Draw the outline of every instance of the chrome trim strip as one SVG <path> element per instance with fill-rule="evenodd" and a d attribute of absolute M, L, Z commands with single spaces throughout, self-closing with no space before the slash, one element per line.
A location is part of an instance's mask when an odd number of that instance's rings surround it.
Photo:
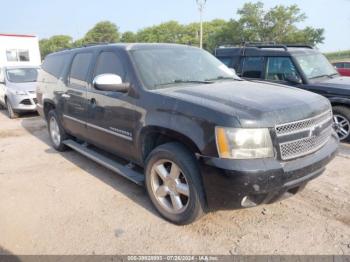
<path fill-rule="evenodd" d="M 133 140 L 133 138 L 122 134 L 117 133 L 107 129 L 103 128 L 100 127 L 89 123 L 87 123 L 87 126 L 94 128 L 103 132 L 109 133 L 109 134 L 117 136 L 125 139 L 131 141 Z"/>
<path fill-rule="evenodd" d="M 133 141 L 133 138 L 122 134 L 117 133 L 107 129 L 103 128 L 100 127 L 87 122 L 82 121 L 73 117 L 67 116 L 68 115 L 63 115 L 63 117 L 80 123 L 96 129 L 100 131 L 105 132 L 118 137 L 125 139 L 129 141 Z"/>
<path fill-rule="evenodd" d="M 65 115 L 63 115 L 63 117 L 68 119 L 79 123 L 84 125 L 87 123 L 76 118 Z"/>

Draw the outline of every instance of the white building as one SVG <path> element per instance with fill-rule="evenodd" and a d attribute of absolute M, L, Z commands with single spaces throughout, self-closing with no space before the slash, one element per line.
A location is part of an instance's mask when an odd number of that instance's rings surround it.
<path fill-rule="evenodd" d="M 41 59 L 39 47 L 39 42 L 37 37 L 32 35 L 24 35 L 4 34 L 0 34 L 0 68 L 6 66 L 41 66 Z"/>

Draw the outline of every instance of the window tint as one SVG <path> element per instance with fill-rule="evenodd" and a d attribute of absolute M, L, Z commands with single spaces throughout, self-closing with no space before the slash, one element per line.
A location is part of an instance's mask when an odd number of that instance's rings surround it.
<path fill-rule="evenodd" d="M 278 81 L 285 81 L 289 78 L 294 78 L 292 79 L 298 78 L 300 79 L 299 75 L 293 63 L 289 57 L 269 57 L 268 59 L 266 73 L 266 78 L 267 80 Z"/>
<path fill-rule="evenodd" d="M 86 81 L 87 76 L 91 61 L 92 57 L 92 53 L 82 53 L 75 55 L 71 66 L 70 77 L 70 83 L 80 85 L 84 85 Z"/>
<path fill-rule="evenodd" d="M 29 51 L 27 50 L 18 50 L 18 53 L 19 61 L 27 62 L 30 61 L 29 56 Z"/>
<path fill-rule="evenodd" d="M 337 68 L 344 68 L 344 64 L 342 63 L 334 63 L 334 66 Z"/>
<path fill-rule="evenodd" d="M 242 75 L 243 77 L 252 78 L 261 78 L 264 66 L 264 58 L 262 57 L 247 57 L 244 59 L 243 66 Z"/>
<path fill-rule="evenodd" d="M 16 49 L 8 49 L 10 50 L 6 50 L 7 61 L 10 62 L 18 62 L 18 61 L 22 62 L 26 62 L 30 61 L 29 55 L 29 51 L 28 50 Z"/>
<path fill-rule="evenodd" d="M 230 57 L 217 57 L 220 61 L 226 65 L 226 66 L 231 67 L 232 63 L 232 58 Z"/>
<path fill-rule="evenodd" d="M 350 63 L 344 63 L 344 68 L 350 69 Z"/>
<path fill-rule="evenodd" d="M 110 73 L 112 74 L 116 74 L 120 76 L 124 83 L 125 77 L 125 71 L 123 66 L 118 56 L 113 52 L 102 52 L 99 56 L 96 63 L 95 72 L 94 76 L 98 76 L 98 75 Z"/>
<path fill-rule="evenodd" d="M 64 66 L 67 61 L 68 55 L 53 55 L 55 56 L 50 56 L 46 57 L 42 66 L 42 68 L 43 70 L 56 78 L 60 78 L 61 77 L 63 72 Z"/>

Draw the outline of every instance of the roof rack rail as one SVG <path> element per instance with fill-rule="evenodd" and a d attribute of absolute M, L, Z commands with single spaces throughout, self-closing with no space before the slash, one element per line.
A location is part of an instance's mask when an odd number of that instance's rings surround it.
<path fill-rule="evenodd" d="M 82 47 L 87 47 L 101 45 L 106 45 L 110 43 L 108 42 L 93 42 L 91 43 L 83 44 Z"/>
<path fill-rule="evenodd" d="M 304 44 L 288 44 L 285 46 L 295 48 L 303 48 L 314 49 L 314 47 L 310 45 Z"/>

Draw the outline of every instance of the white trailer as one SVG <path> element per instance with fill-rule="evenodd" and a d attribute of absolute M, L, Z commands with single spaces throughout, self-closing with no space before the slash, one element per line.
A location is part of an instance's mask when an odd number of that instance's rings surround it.
<path fill-rule="evenodd" d="M 4 34 L 0 34 L 0 67 L 17 66 L 41 66 L 41 59 L 39 47 L 39 42 L 37 37 L 32 35 L 26 35 Z"/>

